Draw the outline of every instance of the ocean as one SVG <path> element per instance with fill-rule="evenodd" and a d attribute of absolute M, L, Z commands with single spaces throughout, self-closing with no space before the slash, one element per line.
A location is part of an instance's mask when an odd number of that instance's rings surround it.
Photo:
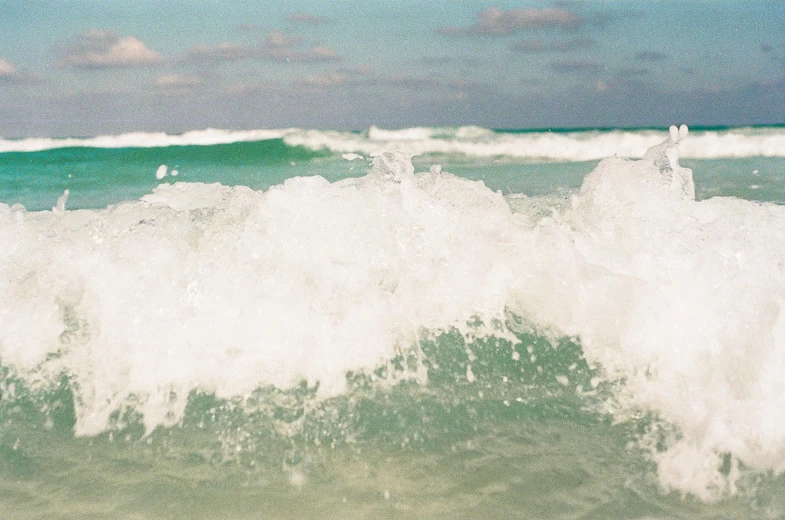
<path fill-rule="evenodd" d="M 84 519 L 655 518 L 784 518 L 785 505 L 785 126 L 747 128 L 514 130 L 455 127 L 347 132 L 309 129 L 205 130 L 176 135 L 145 133 L 73 138 L 0 139 L 0 517 Z"/>

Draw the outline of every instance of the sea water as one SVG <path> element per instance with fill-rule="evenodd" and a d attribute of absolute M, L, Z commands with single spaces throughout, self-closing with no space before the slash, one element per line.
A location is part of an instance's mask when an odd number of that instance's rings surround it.
<path fill-rule="evenodd" d="M 346 132 L 292 129 L 235 132 L 211 130 L 180 135 L 134 134 L 90 138 L 0 140 L 0 512 L 4 518 L 775 518 L 785 515 L 785 203 L 785 129 L 780 128 L 548 131 L 513 132 L 464 127 Z"/>

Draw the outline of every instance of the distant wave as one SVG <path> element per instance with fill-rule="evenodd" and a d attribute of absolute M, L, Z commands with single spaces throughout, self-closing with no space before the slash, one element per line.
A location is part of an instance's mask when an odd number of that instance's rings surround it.
<path fill-rule="evenodd" d="M 611 156 L 641 158 L 648 148 L 662 141 L 668 135 L 666 130 L 604 130 L 512 132 L 496 131 L 471 126 L 454 128 L 430 128 L 422 127 L 399 130 L 385 130 L 372 127 L 364 133 L 310 130 L 291 131 L 283 138 L 286 143 L 312 149 L 326 148 L 339 153 L 370 153 L 380 150 L 398 149 L 413 155 L 432 154 L 460 154 L 472 157 L 529 160 L 541 160 L 570 162 L 595 160 Z M 785 156 L 785 128 L 779 127 L 694 131 L 681 144 L 681 155 L 685 158 L 734 158 L 764 156 Z"/>
<path fill-rule="evenodd" d="M 240 131 L 234 130 L 225 130 L 208 128 L 204 130 L 191 131 L 180 134 L 167 134 L 163 132 L 135 132 L 116 135 L 103 135 L 87 138 L 46 138 L 0 139 L 0 153 L 7 152 L 32 152 L 52 149 L 74 147 L 99 148 L 145 148 L 175 146 L 202 145 L 203 146 L 275 139 L 279 139 L 286 134 L 286 130 L 265 129 Z"/>
<path fill-rule="evenodd" d="M 84 138 L 48 138 L 0 139 L 0 152 L 29 152 L 69 147 L 120 148 L 140 148 L 195 145 L 204 146 L 230 143 L 282 139 L 288 146 L 299 146 L 312 150 L 325 150 L 342 154 L 350 153 L 369 154 L 382 150 L 398 149 L 412 155 L 435 154 L 461 155 L 478 158 L 536 161 L 540 160 L 570 162 L 596 160 L 613 155 L 632 158 L 642 157 L 646 150 L 666 138 L 668 132 L 649 129 L 630 130 L 610 129 L 563 131 L 496 131 L 474 126 L 452 127 L 416 127 L 397 130 L 380 129 L 374 126 L 364 132 L 300 129 L 225 130 L 209 129 L 176 134 L 140 132 Z M 785 157 L 785 127 L 747 127 L 743 128 L 694 130 L 681 145 L 682 158 L 703 159 L 757 157 Z"/>

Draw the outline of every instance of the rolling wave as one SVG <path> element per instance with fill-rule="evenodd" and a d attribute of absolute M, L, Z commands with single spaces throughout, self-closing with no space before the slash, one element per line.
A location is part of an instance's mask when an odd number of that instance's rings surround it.
<path fill-rule="evenodd" d="M 588 161 L 616 155 L 631 158 L 641 158 L 646 150 L 668 136 L 666 132 L 649 129 L 627 130 L 623 129 L 536 131 L 496 131 L 473 126 L 461 127 L 420 127 L 396 130 L 388 130 L 372 127 L 364 132 L 294 129 L 226 130 L 211 129 L 187 132 L 183 134 L 147 133 L 142 132 L 86 138 L 29 138 L 16 140 L 0 139 L 0 153 L 15 152 L 28 152 L 71 147 L 98 148 L 145 148 L 183 146 L 202 146 L 282 139 L 288 145 L 314 150 L 326 150 L 337 154 L 356 153 L 367 155 L 380 150 L 398 149 L 411 155 L 444 154 L 472 157 L 532 161 Z M 681 157 L 695 159 L 762 157 L 785 157 L 785 128 L 776 126 L 697 130 L 682 146 Z"/>

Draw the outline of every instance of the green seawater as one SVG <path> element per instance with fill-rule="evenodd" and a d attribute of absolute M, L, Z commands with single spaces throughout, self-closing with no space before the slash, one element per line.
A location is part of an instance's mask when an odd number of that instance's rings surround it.
<path fill-rule="evenodd" d="M 178 177 L 167 176 L 163 182 L 220 182 L 226 185 L 244 185 L 257 189 L 265 189 L 293 176 L 324 174 L 330 177 L 330 170 L 322 167 L 323 157 L 332 157 L 331 164 L 341 160 L 326 153 L 314 152 L 284 144 L 282 140 L 267 140 L 256 142 L 244 142 L 206 146 L 180 146 L 141 148 L 59 148 L 34 152 L 12 152 L 0 154 L 0 201 L 9 204 L 20 203 L 30 210 L 50 209 L 54 202 L 67 188 L 70 192 L 68 208 L 72 209 L 99 208 L 118 202 L 137 199 L 153 190 L 160 183 L 155 174 L 159 166 L 163 164 L 179 173 Z"/>
<path fill-rule="evenodd" d="M 158 184 L 180 182 L 220 183 L 229 186 L 242 185 L 258 190 L 265 190 L 292 177 L 320 175 L 332 182 L 340 179 L 365 175 L 370 169 L 368 160 L 347 161 L 338 154 L 325 150 L 315 151 L 285 144 L 282 139 L 200 146 L 193 145 L 144 148 L 59 148 L 34 152 L 0 152 L 0 203 L 21 204 L 29 211 L 50 209 L 65 190 L 69 190 L 68 209 L 98 208 L 128 200 L 135 200 L 151 192 Z M 512 160 L 508 158 L 471 158 L 458 155 L 426 154 L 412 158 L 416 171 L 427 171 L 436 163 L 445 171 L 463 177 L 481 181 L 492 190 L 534 196 L 571 193 L 579 188 L 585 175 L 597 165 L 598 161 L 572 162 L 536 162 Z M 785 202 L 785 185 L 782 181 L 785 157 L 753 157 L 736 159 L 681 160 L 682 165 L 693 169 L 698 199 L 720 196 L 738 196 L 750 200 L 773 202 Z M 155 174 L 160 165 L 166 165 L 169 173 L 176 169 L 179 174 L 158 180 Z"/>
<path fill-rule="evenodd" d="M 90 438 L 73 437 L 74 401 L 79 395 L 66 376 L 32 389 L 4 368 L 0 412 L 0 510 L 3 518 L 123 519 L 390 518 L 776 518 L 785 513 L 785 477 L 763 476 L 743 478 L 740 493 L 711 504 L 677 493 L 664 493 L 658 485 L 646 438 L 656 437 L 663 448 L 674 433 L 648 413 L 615 415 L 616 383 L 597 381 L 598 369 L 586 363 L 579 343 L 566 338 L 555 344 L 535 333 L 518 334 L 519 344 L 495 338 L 466 342 L 458 332 L 432 334 L 411 352 L 403 354 L 370 374 L 348 374 L 349 391 L 336 399 L 318 399 L 318 389 L 304 384 L 286 391 L 265 387 L 242 399 L 224 400 L 193 390 L 183 419 L 177 426 L 146 432 L 132 407 L 114 415 L 112 429 Z M 407 379 L 406 373 L 427 368 L 428 384 Z"/>

